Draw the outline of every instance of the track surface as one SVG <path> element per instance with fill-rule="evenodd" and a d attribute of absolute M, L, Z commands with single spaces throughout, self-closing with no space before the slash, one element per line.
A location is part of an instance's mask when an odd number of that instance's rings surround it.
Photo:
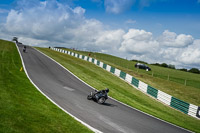
<path fill-rule="evenodd" d="M 120 132 L 131 133 L 183 133 L 188 131 L 182 129 L 177 127 L 154 118 L 138 111 L 130 108 L 111 99 L 107 100 L 105 105 L 100 105 L 92 101 L 87 100 L 87 96 L 93 89 L 86 85 L 67 71 L 53 61 L 37 51 L 31 47 L 27 47 L 27 52 L 25 53 L 22 52 L 23 47 L 22 45 L 18 45 L 28 74 L 31 79 L 40 89 L 44 93 L 56 103 L 70 113 L 91 126 L 103 132 L 108 133 L 116 133 Z"/>

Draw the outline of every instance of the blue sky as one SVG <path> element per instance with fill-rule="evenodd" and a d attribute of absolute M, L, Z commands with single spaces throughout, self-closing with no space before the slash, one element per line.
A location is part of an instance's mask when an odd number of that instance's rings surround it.
<path fill-rule="evenodd" d="M 173 31 L 180 34 L 180 33 L 189 34 L 195 37 L 200 37 L 200 2 L 199 4 L 197 0 L 181 0 L 183 1 L 177 0 L 145 0 L 149 2 L 147 2 L 143 4 L 139 1 L 137 1 L 130 6 L 118 13 L 108 12 L 106 12 L 105 5 L 103 1 L 99 2 L 94 2 L 86 0 L 82 0 L 81 2 L 76 0 L 75 4 L 80 6 L 86 9 L 86 17 L 91 18 L 95 18 L 105 23 L 111 25 L 111 24 L 118 28 L 135 28 L 144 29 L 148 31 L 150 31 L 156 34 L 162 33 L 163 30 L 167 29 L 171 31 Z M 127 25 L 127 24 L 122 25 L 126 20 L 131 20 L 136 21 L 136 23 Z"/>
<path fill-rule="evenodd" d="M 0 0 L 0 38 L 5 39 L 9 39 L 13 36 L 18 36 L 20 41 L 29 45 L 38 46 L 58 46 L 74 47 L 81 50 L 91 50 L 115 55 L 123 58 L 144 60 L 149 63 L 160 63 L 164 62 L 175 65 L 178 67 L 190 68 L 195 67 L 200 68 L 200 0 L 118 0 Z"/>

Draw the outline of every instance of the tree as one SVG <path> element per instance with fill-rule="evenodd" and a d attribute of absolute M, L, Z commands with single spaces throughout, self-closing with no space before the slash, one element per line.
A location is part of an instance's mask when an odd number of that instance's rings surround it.
<path fill-rule="evenodd" d="M 191 68 L 188 72 L 196 73 L 200 74 L 200 73 L 199 69 L 195 68 Z"/>
<path fill-rule="evenodd" d="M 165 63 L 162 63 L 161 66 L 163 67 L 167 67 L 169 66 Z"/>
<path fill-rule="evenodd" d="M 183 71 L 187 72 L 188 70 L 184 68 L 178 70 Z"/>

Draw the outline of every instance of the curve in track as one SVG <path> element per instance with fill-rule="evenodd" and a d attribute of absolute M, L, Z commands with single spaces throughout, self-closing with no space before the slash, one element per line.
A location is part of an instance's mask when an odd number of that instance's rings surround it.
<path fill-rule="evenodd" d="M 108 99 L 104 105 L 100 105 L 92 101 L 88 101 L 86 97 L 93 89 L 81 81 L 72 74 L 56 63 L 36 50 L 30 47 L 27 47 L 27 53 L 22 52 L 23 45 L 18 45 L 19 50 L 23 59 L 24 64 L 27 72 L 30 78 L 35 85 L 46 95 L 53 101 L 65 110 L 82 121 L 83 121 L 92 127 L 103 132 L 108 133 L 114 132 L 117 133 L 123 132 L 124 133 L 160 133 L 158 132 L 167 133 L 179 133 L 190 132 L 186 130 L 152 117 L 134 109 L 128 107 L 112 99 Z"/>

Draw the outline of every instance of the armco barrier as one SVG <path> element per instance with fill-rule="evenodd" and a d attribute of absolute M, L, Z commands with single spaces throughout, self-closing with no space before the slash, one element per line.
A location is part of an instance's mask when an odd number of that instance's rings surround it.
<path fill-rule="evenodd" d="M 158 90 L 148 85 L 147 92 L 148 94 L 156 98 L 157 98 L 158 92 Z"/>
<path fill-rule="evenodd" d="M 132 85 L 137 89 L 153 97 L 167 105 L 172 107 L 184 113 L 196 118 L 200 118 L 200 107 L 197 106 L 183 101 L 171 96 L 171 95 L 165 93 L 152 87 L 141 81 L 126 73 L 120 70 L 102 62 L 93 58 L 75 53 L 74 52 L 62 50 L 57 48 L 50 48 L 53 50 L 67 54 L 90 62 L 112 73 L 118 77 L 126 81 Z"/>
<path fill-rule="evenodd" d="M 126 73 L 122 71 L 120 73 L 120 77 L 125 80 L 126 76 Z"/>
<path fill-rule="evenodd" d="M 107 64 L 103 64 L 103 68 L 106 69 L 107 68 Z"/>
<path fill-rule="evenodd" d="M 174 97 L 172 97 L 170 105 L 172 107 L 185 113 L 186 114 L 188 114 L 189 107 L 189 103 L 185 102 Z"/>
<path fill-rule="evenodd" d="M 132 80 L 131 84 L 135 86 L 137 89 L 139 85 L 139 80 L 133 77 L 132 76 Z"/>
<path fill-rule="evenodd" d="M 114 74 L 115 72 L 115 68 L 111 66 L 110 72 Z"/>

